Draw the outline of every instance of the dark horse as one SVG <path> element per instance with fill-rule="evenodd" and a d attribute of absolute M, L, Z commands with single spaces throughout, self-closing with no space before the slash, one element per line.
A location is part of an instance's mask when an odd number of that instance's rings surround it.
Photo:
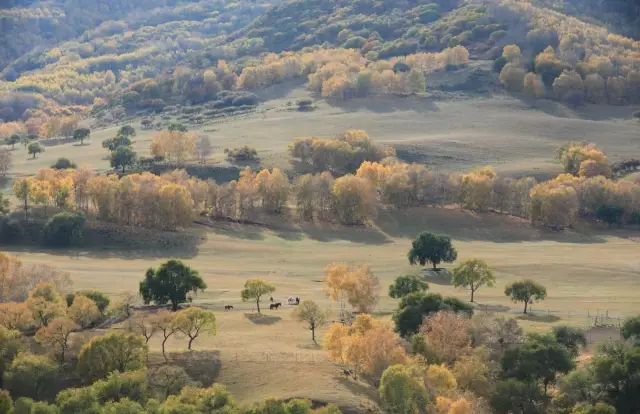
<path fill-rule="evenodd" d="M 233 308 L 233 306 L 231 305 L 225 305 L 225 310 L 232 310 Z"/>
<path fill-rule="evenodd" d="M 277 310 L 281 305 L 281 303 L 277 302 L 279 303 L 270 304 L 269 309 L 270 307 L 270 310 L 276 309 Z"/>

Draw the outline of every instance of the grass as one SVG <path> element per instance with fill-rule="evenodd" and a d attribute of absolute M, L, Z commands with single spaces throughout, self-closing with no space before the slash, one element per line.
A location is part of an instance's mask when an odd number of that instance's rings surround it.
<path fill-rule="evenodd" d="M 217 310 L 218 336 L 198 338 L 193 352 L 185 352 L 186 341 L 175 338 L 168 343 L 172 361 L 184 365 L 195 378 L 205 384 L 215 381 L 225 383 L 238 400 L 247 404 L 269 397 L 301 397 L 334 402 L 355 413 L 375 406 L 375 390 L 363 383 L 345 380 L 311 339 L 310 332 L 291 319 L 289 305 L 277 311 L 264 310 L 262 317 L 253 313 L 253 304 L 241 302 L 240 292 L 246 278 L 261 277 L 276 285 L 275 300 L 284 303 L 290 295 L 313 300 L 337 313 L 322 289 L 323 267 L 334 261 L 368 264 L 381 281 L 381 299 L 374 313 L 387 321 L 397 302 L 385 295 L 395 276 L 408 273 L 423 274 L 421 269 L 409 266 L 406 256 L 412 240 L 421 230 L 451 235 L 460 260 L 475 257 L 485 259 L 497 275 L 496 287 L 479 289 L 475 300 L 481 305 L 511 309 L 515 318 L 522 304 L 514 304 L 503 294 L 506 284 L 527 277 L 547 286 L 548 299 L 533 305 L 534 316 L 519 317 L 519 322 L 527 331 L 543 331 L 562 323 L 587 327 L 595 314 L 606 312 L 618 318 L 637 313 L 640 276 L 638 236 L 631 231 L 585 228 L 563 233 L 544 231 L 516 218 L 443 209 L 425 208 L 390 212 L 382 211 L 371 228 L 345 228 L 324 224 L 306 224 L 266 228 L 223 223 L 193 228 L 180 234 L 156 236 L 151 232 L 122 232 L 128 247 L 119 247 L 117 242 L 97 248 L 65 250 L 15 249 L 11 252 L 27 263 L 45 263 L 70 272 L 75 289 L 97 289 L 115 297 L 136 291 L 146 269 L 175 256 L 199 271 L 209 288 L 195 298 L 195 303 Z M 389 97 L 334 103 L 322 101 L 313 112 L 277 111 L 288 102 L 309 96 L 307 90 L 280 85 L 261 92 L 267 116 L 256 114 L 201 128 L 207 130 L 215 149 L 211 163 L 224 161 L 223 149 L 249 145 L 257 149 L 263 165 L 290 168 L 286 148 L 294 137 L 309 135 L 330 136 L 350 128 L 365 129 L 374 140 L 397 146 L 400 154 L 414 161 L 454 171 L 492 163 L 499 173 L 515 176 L 528 175 L 548 176 L 561 170 L 554 158 L 555 148 L 565 140 L 578 139 L 596 142 L 614 161 L 636 155 L 638 125 L 629 119 L 630 108 L 588 106 L 577 112 L 553 102 L 529 103 L 507 96 L 431 99 L 423 97 L 396 98 Z M 49 147 L 33 161 L 22 148 L 15 150 L 13 178 L 26 176 L 64 156 L 79 165 L 90 164 L 97 170 L 108 170 L 108 162 L 100 141 L 115 135 L 117 127 L 94 131 L 86 145 L 66 144 Z M 454 289 L 445 278 L 429 278 L 431 291 L 467 299 L 470 293 Z M 140 131 L 133 144 L 140 155 L 147 155 L 153 132 Z M 157 338 L 152 340 L 152 364 L 162 363 Z M 234 311 L 222 312 L 224 305 L 234 305 Z M 185 240 L 197 241 L 185 248 Z"/>

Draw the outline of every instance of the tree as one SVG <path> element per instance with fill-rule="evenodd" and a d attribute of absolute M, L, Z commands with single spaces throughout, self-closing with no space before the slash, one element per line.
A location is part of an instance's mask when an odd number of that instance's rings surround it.
<path fill-rule="evenodd" d="M 621 333 L 622 338 L 626 339 L 630 339 L 637 342 L 640 342 L 640 316 L 633 316 L 635 317 L 630 317 L 625 320 L 622 326 Z"/>
<path fill-rule="evenodd" d="M 580 347 L 586 348 L 587 342 L 584 331 L 582 329 L 568 326 L 555 326 L 552 331 L 556 341 L 560 344 L 566 347 L 569 351 L 571 356 L 575 358 L 579 356 Z"/>
<path fill-rule="evenodd" d="M 6 149 L 0 149 L 0 177 L 6 177 L 7 173 L 9 172 L 13 164 L 12 155 L 10 151 Z"/>
<path fill-rule="evenodd" d="M 167 363 L 168 361 L 165 347 L 168 339 L 179 331 L 179 326 L 177 322 L 177 318 L 178 314 L 170 312 L 166 310 L 160 310 L 155 314 L 151 320 L 151 324 L 155 325 L 157 331 L 161 332 L 163 336 L 162 347 L 162 353 L 164 358 Z"/>
<path fill-rule="evenodd" d="M 122 135 L 118 135 L 117 137 L 103 140 L 102 143 L 102 147 L 109 150 L 111 152 L 115 151 L 120 146 L 130 147 L 132 143 L 128 136 Z"/>
<path fill-rule="evenodd" d="M 409 294 L 414 293 L 419 293 L 428 291 L 429 286 L 427 282 L 414 275 L 404 275 L 396 278 L 394 283 L 389 286 L 389 296 L 396 299 L 399 299 Z"/>
<path fill-rule="evenodd" d="M 471 297 L 470 301 L 474 303 L 474 294 L 480 287 L 484 286 L 493 287 L 495 283 L 495 277 L 486 262 L 479 259 L 469 259 L 464 261 L 454 268 L 453 273 L 452 283 L 454 287 L 469 289 L 471 292 Z"/>
<path fill-rule="evenodd" d="M 211 311 L 199 308 L 192 307 L 179 312 L 177 318 L 176 323 L 180 332 L 189 338 L 188 349 L 191 350 L 192 342 L 201 334 L 206 333 L 210 335 L 216 335 L 216 321 L 215 314 Z"/>
<path fill-rule="evenodd" d="M 21 136 L 17 134 L 14 134 L 7 138 L 6 143 L 9 145 L 11 145 L 13 151 L 15 148 L 15 144 L 19 143 L 21 140 Z"/>
<path fill-rule="evenodd" d="M 501 360 L 501 366 L 503 374 L 506 378 L 514 378 L 520 381 L 531 382 L 542 384 L 546 393 L 549 385 L 553 383 L 558 373 L 563 373 L 565 374 L 574 369 L 574 364 L 569 349 L 556 341 L 554 335 L 544 334 L 530 334 L 522 345 L 512 348 L 506 350 Z"/>
<path fill-rule="evenodd" d="M 368 218 L 373 216 L 376 210 L 376 199 L 372 188 L 369 182 L 362 178 L 351 175 L 345 175 L 335 180 L 333 185 L 334 207 L 340 219 L 341 223 L 348 225 L 363 224 Z"/>
<path fill-rule="evenodd" d="M 99 403 L 103 403 L 107 401 L 117 401 L 127 399 L 141 403 L 145 403 L 148 398 L 148 377 L 146 368 L 140 370 L 121 372 L 115 371 L 109 374 L 107 378 L 96 381 L 90 387 L 95 393 Z"/>
<path fill-rule="evenodd" d="M 255 300 L 258 313 L 260 313 L 260 301 L 263 296 L 272 294 L 276 290 L 275 286 L 261 279 L 257 278 L 249 279 L 245 282 L 244 288 L 241 293 L 241 297 L 243 301 Z"/>
<path fill-rule="evenodd" d="M 26 303 L 8 302 L 4 303 L 0 303 L 0 325 L 9 330 L 22 331 L 33 323 L 33 317 Z"/>
<path fill-rule="evenodd" d="M 640 374 L 640 347 L 626 341 L 619 341 L 615 342 L 609 341 L 600 345 L 592 361 L 592 367 L 595 378 L 595 383 L 598 389 L 604 390 L 605 396 L 604 400 L 614 406 L 618 413 L 635 413 L 640 412 L 640 385 L 638 381 Z"/>
<path fill-rule="evenodd" d="M 78 166 L 67 158 L 62 157 L 57 159 L 55 163 L 51 165 L 52 170 L 53 169 L 59 170 L 72 169 L 76 169 L 77 167 Z"/>
<path fill-rule="evenodd" d="M 521 68 L 518 63 L 507 63 L 502 69 L 499 76 L 499 80 L 505 87 L 508 90 L 519 92 L 523 90 L 524 84 L 525 74 L 525 70 Z"/>
<path fill-rule="evenodd" d="M 96 290 L 83 290 L 83 291 L 76 292 L 70 304 L 68 300 L 67 303 L 69 307 L 73 304 L 73 300 L 78 296 L 82 296 L 86 297 L 90 299 L 94 302 L 98 309 L 101 314 L 103 314 L 110 303 L 110 298 L 101 292 Z"/>
<path fill-rule="evenodd" d="M 127 146 L 119 146 L 111 153 L 110 158 L 110 164 L 113 169 L 122 168 L 122 172 L 124 175 L 126 167 L 133 167 L 135 164 L 137 158 L 137 154 L 131 147 Z"/>
<path fill-rule="evenodd" d="M 595 218 L 606 223 L 610 226 L 620 223 L 624 214 L 624 208 L 619 206 L 608 204 L 603 204 L 598 207 Z M 583 163 L 584 166 L 589 161 Z"/>
<path fill-rule="evenodd" d="M 8 391 L 4 390 L 0 390 L 0 413 L 3 414 L 9 414 L 14 413 L 13 409 L 14 407 L 12 399 Z"/>
<path fill-rule="evenodd" d="M 73 133 L 73 139 L 81 142 L 81 145 L 83 145 L 85 139 L 88 139 L 91 133 L 90 129 L 86 128 L 78 128 L 80 129 L 76 129 Z"/>
<path fill-rule="evenodd" d="M 41 327 L 36 333 L 36 340 L 42 344 L 59 349 L 59 354 L 60 362 L 64 362 L 65 358 L 65 353 L 69 346 L 69 338 L 72 332 L 78 329 L 78 325 L 72 320 L 64 317 L 54 319 L 46 326 Z"/>
<path fill-rule="evenodd" d="M 43 400 L 52 397 L 55 393 L 57 387 L 58 377 L 58 368 L 55 363 L 46 357 L 32 354 L 28 352 L 22 352 L 11 363 L 8 369 L 4 374 L 4 385 L 13 397 L 27 397 L 39 400 Z"/>
<path fill-rule="evenodd" d="M 400 414 L 411 414 L 422 411 L 429 401 L 429 395 L 425 387 L 423 379 L 410 367 L 405 365 L 392 365 L 386 369 L 382 375 L 378 392 L 383 405 L 389 413 Z"/>
<path fill-rule="evenodd" d="M 68 213 L 70 212 L 62 212 L 55 215 L 48 220 L 43 228 L 43 240 L 47 245 L 59 247 L 64 247 L 69 246 L 82 239 L 83 231 L 86 220 L 84 214 L 80 212 Z"/>
<path fill-rule="evenodd" d="M 170 303 L 173 311 L 178 310 L 179 304 L 186 302 L 191 302 L 191 297 L 187 294 L 205 290 L 207 286 L 197 272 L 184 264 L 179 260 L 171 259 L 166 262 L 156 269 L 150 268 L 146 272 L 144 280 L 140 282 L 139 291 L 145 304 L 153 302 L 159 305 L 164 305 Z"/>
<path fill-rule="evenodd" d="M 28 219 L 28 215 L 29 201 L 31 196 L 32 186 L 32 182 L 29 178 L 25 178 L 14 182 L 13 187 L 14 195 L 23 203 L 23 207 L 25 215 L 25 219 Z"/>
<path fill-rule="evenodd" d="M 513 379 L 508 379 L 503 381 L 499 381 L 496 386 L 496 389 L 491 398 L 491 406 L 496 414 L 543 414 L 546 412 L 541 405 L 545 401 L 545 397 L 536 383 L 524 382 Z"/>
<path fill-rule="evenodd" d="M 412 247 L 408 254 L 408 258 L 411 265 L 419 264 L 424 267 L 428 263 L 432 263 L 433 270 L 437 270 L 437 266 L 442 262 L 450 263 L 456 260 L 457 256 L 457 252 L 452 245 L 450 237 L 424 232 L 419 235 L 417 239 L 412 242 Z"/>
<path fill-rule="evenodd" d="M 44 283 L 38 283 L 30 293 L 26 303 L 37 323 L 42 326 L 47 326 L 49 322 L 57 316 L 62 314 L 63 310 L 61 300 L 54 284 L 42 282 Z"/>
<path fill-rule="evenodd" d="M 171 123 L 168 128 L 168 131 L 173 132 L 187 132 L 187 127 L 184 125 L 180 123 Z"/>
<path fill-rule="evenodd" d="M 412 293 L 401 298 L 398 308 L 393 315 L 393 319 L 396 331 L 404 337 L 410 336 L 418 331 L 425 317 L 436 313 L 442 310 L 450 310 L 454 312 L 460 312 L 469 315 L 473 315 L 473 307 L 455 298 L 449 297 L 443 298 L 440 294 L 434 293 Z"/>
<path fill-rule="evenodd" d="M 61 391 L 56 398 L 56 404 L 60 410 L 60 414 L 71 414 L 80 413 L 85 414 L 101 412 L 96 393 L 92 387 L 83 387 L 81 388 L 69 388 Z"/>
<path fill-rule="evenodd" d="M 469 354 L 471 350 L 471 338 L 469 334 L 470 326 L 470 319 L 468 315 L 458 314 L 448 310 L 446 311 L 440 311 L 434 315 L 425 318 L 423 323 L 420 328 L 420 334 L 424 339 L 428 347 L 428 353 L 427 358 L 434 361 L 451 364 L 461 356 Z"/>
<path fill-rule="evenodd" d="M 300 303 L 293 312 L 293 317 L 299 322 L 306 322 L 310 331 L 312 332 L 312 339 L 315 343 L 315 330 L 326 324 L 330 312 L 321 309 L 316 303 L 311 300 L 305 300 Z"/>
<path fill-rule="evenodd" d="M 210 138 L 206 135 L 199 135 L 196 140 L 195 145 L 195 149 L 201 162 L 205 163 L 207 159 L 211 154 L 213 150 Z"/>
<path fill-rule="evenodd" d="M 152 391 L 160 400 L 164 400 L 171 395 L 179 394 L 182 389 L 188 386 L 198 386 L 199 384 L 191 379 L 187 372 L 181 366 L 166 365 L 155 368 L 149 373 L 149 384 Z"/>
<path fill-rule="evenodd" d="M 0 376 L 0 387 L 5 388 L 3 376 L 6 372 L 15 358 L 25 347 L 20 338 L 20 333 L 17 331 L 7 329 L 3 327 L 0 327 L 0 373 L 4 374 Z"/>
<path fill-rule="evenodd" d="M 140 312 L 134 314 L 128 321 L 128 329 L 136 334 L 144 337 L 147 344 L 151 338 L 157 331 L 158 327 L 154 320 L 154 315 L 144 312 Z"/>
<path fill-rule="evenodd" d="M 118 130 L 117 135 L 117 136 L 121 136 L 128 137 L 136 136 L 136 132 L 134 128 L 130 125 L 124 125 Z"/>
<path fill-rule="evenodd" d="M 35 159 L 37 154 L 44 152 L 44 148 L 37 142 L 33 142 L 28 144 L 27 148 L 28 154 L 34 155 L 33 156 L 34 160 Z"/>
<path fill-rule="evenodd" d="M 594 405 L 589 404 L 585 403 L 581 403 L 575 406 L 571 412 L 571 414 L 616 414 L 617 412 L 614 406 L 604 403 L 599 402 Z"/>
<path fill-rule="evenodd" d="M 527 314 L 528 305 L 536 301 L 544 300 L 547 296 L 547 292 L 545 287 L 530 279 L 525 279 L 525 280 L 514 282 L 508 285 L 505 289 L 505 295 L 510 297 L 513 302 L 524 302 L 524 314 Z"/>
<path fill-rule="evenodd" d="M 92 300 L 86 296 L 76 296 L 71 306 L 67 309 L 67 313 L 70 318 L 82 328 L 87 328 L 100 318 L 101 313 L 93 300 Z"/>
<path fill-rule="evenodd" d="M 148 348 L 143 338 L 133 334 L 118 332 L 112 332 L 102 336 L 98 336 L 94 337 L 87 343 L 82 346 L 78 356 L 78 370 L 84 381 L 90 382 L 107 377 L 112 372 L 116 371 L 120 372 L 133 371 L 143 368 L 145 364 Z"/>

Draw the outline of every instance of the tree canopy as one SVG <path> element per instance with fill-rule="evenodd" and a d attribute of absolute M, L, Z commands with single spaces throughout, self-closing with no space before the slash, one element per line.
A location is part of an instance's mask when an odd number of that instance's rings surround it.
<path fill-rule="evenodd" d="M 258 313 L 260 313 L 260 302 L 262 297 L 271 294 L 276 290 L 275 286 L 259 278 L 255 278 L 249 279 L 245 282 L 244 288 L 241 292 L 241 297 L 243 301 L 247 301 L 251 300 L 255 301 Z"/>
<path fill-rule="evenodd" d="M 454 268 L 453 273 L 452 283 L 455 287 L 468 289 L 471 293 L 470 301 L 474 303 L 474 294 L 480 287 L 484 286 L 493 287 L 495 283 L 495 277 L 486 262 L 478 259 L 469 259 L 462 262 Z"/>
<path fill-rule="evenodd" d="M 427 282 L 414 275 L 403 275 L 396 278 L 394 282 L 389 287 L 389 296 L 396 299 L 399 299 L 409 294 L 423 292 L 428 290 L 429 286 Z"/>
<path fill-rule="evenodd" d="M 419 264 L 424 267 L 428 262 L 432 264 L 434 270 L 437 270 L 437 266 L 442 262 L 450 263 L 456 260 L 457 256 L 457 251 L 452 245 L 450 237 L 446 236 L 438 235 L 427 232 L 422 232 L 412 243 L 412 247 L 408 254 L 408 258 L 411 265 Z"/>
<path fill-rule="evenodd" d="M 524 302 L 524 312 L 526 315 L 529 304 L 546 298 L 547 294 L 546 288 L 540 284 L 530 279 L 525 279 L 525 280 L 514 282 L 508 285 L 505 289 L 505 295 L 510 297 L 515 302 Z"/>
<path fill-rule="evenodd" d="M 159 305 L 163 305 L 170 303 L 173 311 L 176 311 L 181 303 L 189 302 L 193 299 L 187 294 L 205 290 L 207 286 L 199 275 L 199 273 L 183 263 L 179 260 L 171 259 L 158 267 L 157 269 L 149 268 L 145 275 L 145 279 L 140 282 L 139 291 L 145 303 L 153 302 Z"/>

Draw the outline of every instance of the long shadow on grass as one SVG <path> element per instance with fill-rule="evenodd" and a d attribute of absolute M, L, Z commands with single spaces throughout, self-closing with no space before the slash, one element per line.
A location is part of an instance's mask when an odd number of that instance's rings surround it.
<path fill-rule="evenodd" d="M 199 382 L 206 388 L 216 381 L 219 375 L 222 365 L 219 351 L 200 351 L 196 350 L 179 353 L 170 354 L 171 363 L 181 367 L 188 373 L 190 377 Z"/>
<path fill-rule="evenodd" d="M 278 323 L 282 318 L 278 316 L 268 315 L 256 313 L 245 313 L 244 316 L 251 322 L 258 325 L 272 325 Z"/>
<path fill-rule="evenodd" d="M 413 239 L 423 231 L 447 235 L 456 240 L 467 241 L 488 241 L 498 243 L 513 243 L 548 240 L 564 243 L 602 243 L 606 241 L 601 232 L 594 234 L 585 234 L 570 230 L 560 232 L 532 226 L 529 221 L 497 213 L 477 213 L 455 209 L 425 207 L 412 209 L 385 211 L 380 211 L 376 224 L 387 236 Z"/>
<path fill-rule="evenodd" d="M 616 106 L 587 104 L 574 107 L 568 105 L 564 103 L 541 99 L 534 99 L 518 93 L 513 93 L 509 95 L 518 100 L 527 107 L 557 118 L 574 118 L 591 121 L 602 121 L 631 119 L 633 111 L 632 106 Z"/>
<path fill-rule="evenodd" d="M 417 96 L 408 96 L 404 97 L 400 96 L 383 96 L 377 97 L 361 99 L 326 101 L 329 106 L 338 107 L 346 112 L 368 111 L 378 113 L 390 113 L 398 111 L 411 111 L 419 113 L 439 112 L 438 106 L 431 100 L 425 97 Z"/>
<path fill-rule="evenodd" d="M 365 396 L 369 399 L 373 401 L 377 401 L 378 397 L 378 393 L 376 389 L 368 384 L 363 382 L 359 380 L 346 379 L 343 377 L 335 377 L 339 382 L 353 394 L 357 396 Z"/>

